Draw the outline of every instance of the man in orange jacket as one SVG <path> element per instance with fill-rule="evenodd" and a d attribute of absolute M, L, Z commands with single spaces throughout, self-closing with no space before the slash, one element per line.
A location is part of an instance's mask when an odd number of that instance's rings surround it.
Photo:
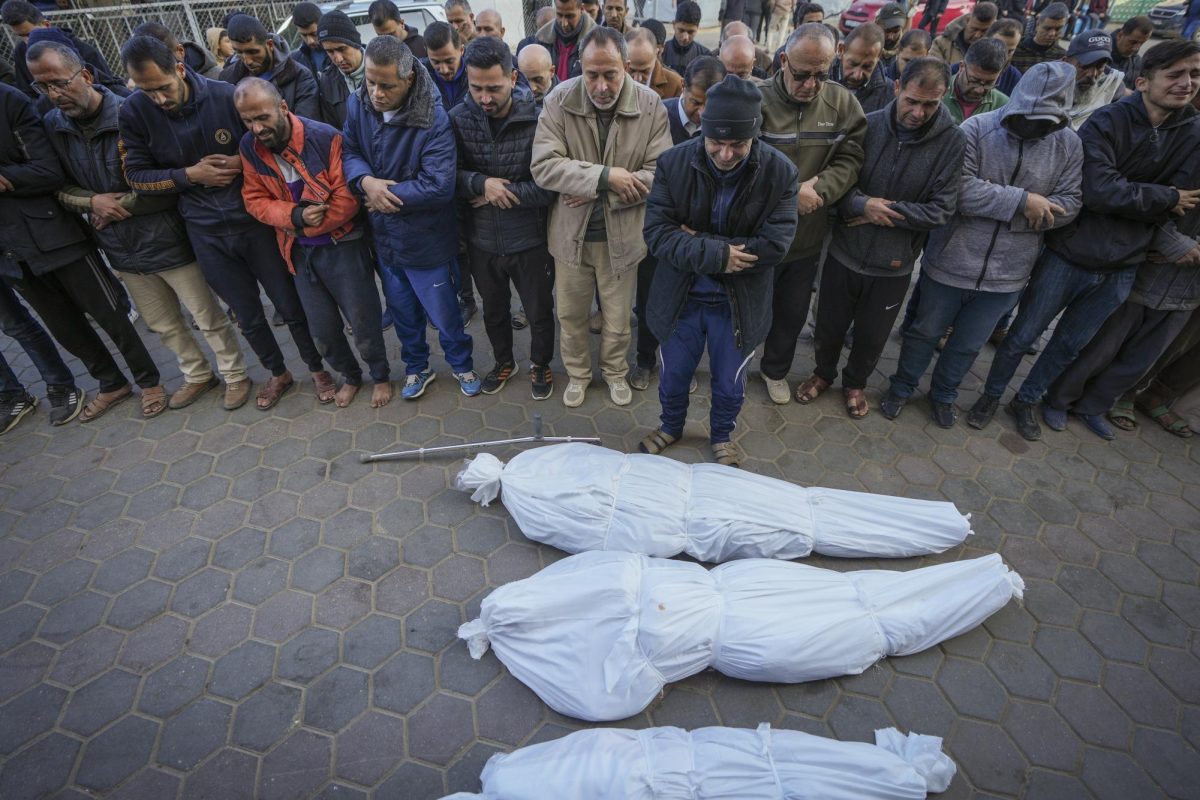
<path fill-rule="evenodd" d="M 342 164 L 342 134 L 324 123 L 292 115 L 275 86 L 259 78 L 247 78 L 239 84 L 233 100 L 248 131 L 239 143 L 244 175 L 243 198 L 249 214 L 275 229 L 281 252 L 295 278 L 296 286 L 319 352 L 345 380 L 335 395 L 336 406 L 345 407 L 354 399 L 362 381 L 362 368 L 352 352 L 343 331 L 343 316 L 352 328 L 358 350 L 373 379 L 372 407 L 381 407 L 391 400 L 390 370 L 382 334 L 382 308 L 364 232 L 358 220 L 359 204 L 345 180 Z"/>

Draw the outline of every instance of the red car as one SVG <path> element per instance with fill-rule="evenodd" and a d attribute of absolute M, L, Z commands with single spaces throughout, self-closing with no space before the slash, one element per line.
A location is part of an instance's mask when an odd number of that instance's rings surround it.
<path fill-rule="evenodd" d="M 889 0 L 855 0 L 855 2 L 840 15 L 838 26 L 843 35 L 858 25 L 874 20 L 877 13 Z M 940 18 L 937 33 L 942 33 L 947 25 L 960 16 L 970 13 L 976 4 L 976 0 L 949 0 L 946 9 Z M 919 7 L 910 11 L 910 21 L 909 28 L 914 28 L 920 20 L 924 6 L 923 1 Z"/>

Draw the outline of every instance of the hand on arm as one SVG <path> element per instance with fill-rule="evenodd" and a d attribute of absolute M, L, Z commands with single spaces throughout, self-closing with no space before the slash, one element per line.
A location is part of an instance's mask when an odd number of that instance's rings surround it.
<path fill-rule="evenodd" d="M 90 216 L 93 227 L 97 230 L 101 230 L 111 223 L 129 218 L 133 215 L 121 203 L 122 193 L 99 193 L 92 196 L 90 200 L 91 209 Z"/>
<path fill-rule="evenodd" d="M 1026 198 L 1025 207 L 1023 213 L 1031 228 L 1035 230 L 1044 230 L 1053 226 L 1055 214 L 1062 215 L 1066 213 L 1066 209 L 1043 196 L 1033 192 L 1028 192 Z"/>
<path fill-rule="evenodd" d="M 390 191 L 389 187 L 396 185 L 395 181 L 379 179 L 371 176 L 362 177 L 360 186 L 366 199 L 366 207 L 371 211 L 386 214 L 394 213 L 400 210 L 404 204 L 402 200 Z"/>
<path fill-rule="evenodd" d="M 804 215 L 809 214 L 821 208 L 825 203 L 815 189 L 819 176 L 814 176 L 808 180 L 800 183 L 799 192 L 797 200 L 797 209 L 799 214 Z"/>
<path fill-rule="evenodd" d="M 222 187 L 227 186 L 235 180 L 241 172 L 241 161 L 239 156 L 227 156 L 216 154 L 206 156 L 194 165 L 185 170 L 188 181 L 193 184 L 214 187 Z"/>

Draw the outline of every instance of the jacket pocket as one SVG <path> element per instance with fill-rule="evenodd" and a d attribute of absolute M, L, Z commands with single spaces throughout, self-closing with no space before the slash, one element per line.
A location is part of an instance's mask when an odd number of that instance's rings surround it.
<path fill-rule="evenodd" d="M 84 242 L 88 239 L 82 227 L 56 208 L 39 203 L 33 208 L 21 208 L 31 240 L 39 251 L 47 253 Z"/>

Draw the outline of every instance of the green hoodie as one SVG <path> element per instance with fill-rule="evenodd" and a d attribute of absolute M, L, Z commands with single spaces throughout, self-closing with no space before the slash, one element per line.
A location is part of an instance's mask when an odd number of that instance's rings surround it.
<path fill-rule="evenodd" d="M 790 261 L 819 254 L 828 226 L 829 211 L 857 182 L 864 157 L 864 143 L 867 129 L 865 115 L 851 91 L 835 83 L 826 82 L 814 100 L 804 105 L 792 99 L 784 85 L 783 73 L 779 72 L 772 78 L 758 83 L 763 95 L 761 141 L 781 151 L 798 169 L 800 183 L 819 175 L 815 189 L 824 202 L 824 206 L 809 214 L 800 216 L 796 235 L 784 260 Z"/>

